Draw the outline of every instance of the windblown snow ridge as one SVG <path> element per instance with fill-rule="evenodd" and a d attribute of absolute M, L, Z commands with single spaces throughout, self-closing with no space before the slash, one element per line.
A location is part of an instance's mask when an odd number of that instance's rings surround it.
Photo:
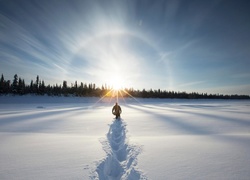
<path fill-rule="evenodd" d="M 107 140 L 102 142 L 103 148 L 107 154 L 106 158 L 100 162 L 96 169 L 95 176 L 93 179 L 106 180 L 113 180 L 128 179 L 130 180 L 147 179 L 141 172 L 135 169 L 137 162 L 137 157 L 141 151 L 141 147 L 134 145 L 130 145 L 126 136 L 126 123 L 121 120 L 114 120 L 110 127 L 109 131 L 107 134 Z"/>

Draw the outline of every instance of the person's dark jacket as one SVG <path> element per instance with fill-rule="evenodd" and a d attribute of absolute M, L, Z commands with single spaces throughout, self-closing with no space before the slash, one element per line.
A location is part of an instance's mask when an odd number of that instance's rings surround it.
<path fill-rule="evenodd" d="M 117 104 L 114 106 L 113 105 L 112 112 L 114 115 L 118 115 L 119 116 L 120 115 L 122 111 L 120 106 Z"/>

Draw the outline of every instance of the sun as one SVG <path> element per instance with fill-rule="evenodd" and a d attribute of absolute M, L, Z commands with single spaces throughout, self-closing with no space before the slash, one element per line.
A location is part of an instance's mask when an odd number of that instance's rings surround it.
<path fill-rule="evenodd" d="M 113 85 L 113 89 L 117 91 L 117 90 L 121 90 L 122 89 L 122 85 L 120 83 L 116 83 L 114 84 Z"/>
<path fill-rule="evenodd" d="M 117 91 L 121 90 L 123 85 L 122 80 L 123 79 L 117 77 L 115 78 L 114 78 L 111 85 L 112 85 L 113 89 Z"/>
<path fill-rule="evenodd" d="M 112 79 L 110 83 L 112 87 L 112 89 L 116 90 L 117 91 L 121 90 L 123 87 L 123 83 L 122 78 L 118 77 L 116 77 Z"/>

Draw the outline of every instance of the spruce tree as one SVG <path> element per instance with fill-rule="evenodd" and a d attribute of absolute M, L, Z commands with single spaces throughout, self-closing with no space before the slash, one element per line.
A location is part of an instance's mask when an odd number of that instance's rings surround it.
<path fill-rule="evenodd" d="M 65 96 L 69 95 L 68 94 L 67 81 L 64 80 L 63 83 L 62 92 L 64 95 Z"/>
<path fill-rule="evenodd" d="M 32 93 L 34 93 L 34 87 L 33 80 L 31 80 L 29 92 Z"/>
<path fill-rule="evenodd" d="M 36 94 L 39 94 L 39 76 L 37 74 L 35 87 Z"/>
<path fill-rule="evenodd" d="M 44 95 L 45 93 L 45 84 L 43 79 L 41 83 L 40 81 L 39 90 L 41 95 Z"/>
<path fill-rule="evenodd" d="M 23 82 L 22 80 L 19 76 L 18 87 L 18 93 L 19 95 L 23 95 L 24 93 L 25 84 L 23 84 L 24 80 Z"/>
<path fill-rule="evenodd" d="M 18 90 L 18 77 L 16 73 L 14 76 L 14 79 L 12 85 L 12 93 L 17 94 Z"/>
<path fill-rule="evenodd" d="M 0 92 L 1 94 L 4 93 L 4 89 L 5 83 L 3 73 L 0 80 Z"/>

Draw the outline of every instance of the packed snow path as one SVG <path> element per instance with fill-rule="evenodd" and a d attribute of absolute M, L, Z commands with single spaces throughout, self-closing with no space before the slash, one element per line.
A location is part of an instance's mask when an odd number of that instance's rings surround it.
<path fill-rule="evenodd" d="M 139 146 L 129 144 L 126 134 L 127 132 L 126 127 L 126 123 L 121 119 L 117 119 L 119 120 L 114 120 L 110 126 L 109 131 L 107 134 L 107 140 L 102 141 L 104 151 L 108 154 L 105 160 L 101 161 L 96 170 L 98 174 L 98 178 L 94 177 L 101 180 L 110 180 L 131 179 L 135 180 L 140 179 L 145 179 L 147 178 L 134 168 L 137 164 L 137 157 L 141 150 Z"/>

